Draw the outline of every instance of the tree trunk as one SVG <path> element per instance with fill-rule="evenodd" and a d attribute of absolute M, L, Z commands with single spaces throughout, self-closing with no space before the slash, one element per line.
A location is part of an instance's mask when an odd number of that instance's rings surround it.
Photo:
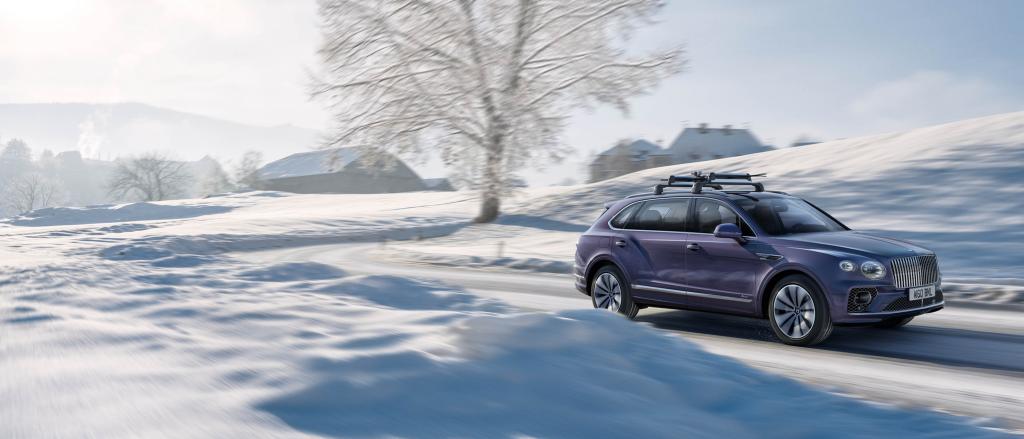
<path fill-rule="evenodd" d="M 502 186 L 504 179 L 501 173 L 502 168 L 501 163 L 501 146 L 494 146 L 488 149 L 483 177 L 484 179 L 481 195 L 481 206 L 479 214 L 473 221 L 477 223 L 488 223 L 494 221 L 500 213 L 500 209 Z"/>

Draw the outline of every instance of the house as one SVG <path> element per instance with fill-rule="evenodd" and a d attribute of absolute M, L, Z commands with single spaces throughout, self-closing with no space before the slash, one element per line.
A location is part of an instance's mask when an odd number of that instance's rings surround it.
<path fill-rule="evenodd" d="M 624 140 L 619 142 L 611 148 L 597 155 L 589 166 L 590 174 L 590 182 L 599 181 L 654 167 L 664 166 L 672 164 L 672 158 L 670 154 L 659 146 L 646 140 Z"/>
<path fill-rule="evenodd" d="M 595 182 L 650 168 L 695 162 L 762 152 L 770 149 L 759 141 L 750 130 L 733 128 L 730 124 L 719 128 L 710 128 L 706 123 L 695 127 L 685 127 L 667 148 L 663 148 L 653 143 L 643 140 L 620 142 L 611 148 L 597 155 L 590 165 L 590 182 Z"/>
<path fill-rule="evenodd" d="M 294 154 L 266 165 L 258 171 L 262 189 L 299 193 L 383 193 L 421 191 L 428 189 L 419 176 L 409 167 L 397 157 L 386 156 L 386 164 L 374 165 L 368 162 L 356 148 L 338 148 Z"/>
<path fill-rule="evenodd" d="M 767 151 L 769 148 L 765 147 L 748 129 L 737 129 L 728 124 L 720 128 L 710 128 L 703 123 L 696 127 L 686 127 L 667 148 L 673 159 L 673 164 L 681 164 L 749 154 Z"/>

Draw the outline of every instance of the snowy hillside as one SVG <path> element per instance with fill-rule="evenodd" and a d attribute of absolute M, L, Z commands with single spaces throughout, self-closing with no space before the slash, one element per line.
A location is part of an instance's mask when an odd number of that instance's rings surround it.
<path fill-rule="evenodd" d="M 863 137 L 712 161 L 653 169 L 590 185 L 539 190 L 509 207 L 497 226 L 472 227 L 443 241 L 406 246 L 403 251 L 442 254 L 441 260 L 466 262 L 454 255 L 495 256 L 498 242 L 507 242 L 506 255 L 571 262 L 576 237 L 600 214 L 604 202 L 647 191 L 668 175 L 696 171 L 746 171 L 765 174 L 767 190 L 778 190 L 801 196 L 824 208 L 853 229 L 868 230 L 918 243 L 937 251 L 947 278 L 1024 278 L 1024 176 L 1024 113 L 1011 113 L 918 129 L 909 132 Z"/>
<path fill-rule="evenodd" d="M 258 265 L 234 259 L 226 251 L 357 240 L 448 233 L 464 225 L 475 209 L 475 200 L 458 193 L 407 194 L 385 198 L 373 196 L 295 196 L 266 192 L 190 201 L 41 211 L 0 224 L 0 398 L 11 403 L 0 409 L 0 437 L 282 437 L 337 436 L 436 437 L 763 437 L 766 430 L 779 437 L 984 437 L 997 434 L 971 426 L 965 420 L 927 411 L 877 407 L 817 390 L 707 352 L 686 341 L 598 310 L 526 314 L 503 302 L 451 287 L 391 276 L 354 276 L 342 267 L 311 262 Z M 812 406 L 816 422 L 777 422 Z"/>

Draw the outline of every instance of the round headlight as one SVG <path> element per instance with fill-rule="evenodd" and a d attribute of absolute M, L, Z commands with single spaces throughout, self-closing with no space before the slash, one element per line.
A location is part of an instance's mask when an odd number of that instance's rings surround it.
<path fill-rule="evenodd" d="M 856 268 L 855 264 L 853 262 L 846 260 L 839 262 L 839 266 L 842 271 L 849 272 L 853 272 Z"/>
<path fill-rule="evenodd" d="M 864 276 L 870 279 L 876 280 L 880 279 L 884 277 L 886 272 L 884 266 L 878 262 L 872 261 L 866 261 L 861 266 L 861 271 Z"/>

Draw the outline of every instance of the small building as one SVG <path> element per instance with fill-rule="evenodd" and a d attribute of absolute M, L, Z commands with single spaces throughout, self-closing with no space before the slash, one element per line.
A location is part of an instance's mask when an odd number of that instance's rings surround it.
<path fill-rule="evenodd" d="M 591 183 L 650 168 L 695 162 L 762 152 L 770 149 L 759 141 L 750 130 L 733 128 L 730 124 L 719 128 L 710 128 L 705 123 L 695 127 L 685 127 L 682 131 L 666 149 L 645 140 L 623 141 L 596 156 L 589 166 Z"/>
<path fill-rule="evenodd" d="M 624 140 L 619 142 L 611 148 L 597 155 L 589 166 L 590 182 L 599 181 L 654 167 L 665 166 L 672 164 L 672 158 L 670 154 L 659 146 L 646 140 L 640 139 L 638 140 Z"/>
<path fill-rule="evenodd" d="M 720 128 L 710 128 L 705 124 L 701 124 L 697 127 L 686 127 L 668 147 L 668 151 L 672 156 L 673 164 L 681 164 L 743 155 L 767 151 L 769 148 L 765 147 L 748 129 L 737 129 L 728 124 Z"/>
<path fill-rule="evenodd" d="M 385 165 L 375 166 L 365 160 L 356 148 L 338 148 L 294 154 L 266 165 L 258 171 L 262 189 L 306 194 L 315 193 L 385 193 L 419 191 L 428 189 L 418 175 L 397 157 L 388 156 Z"/>

